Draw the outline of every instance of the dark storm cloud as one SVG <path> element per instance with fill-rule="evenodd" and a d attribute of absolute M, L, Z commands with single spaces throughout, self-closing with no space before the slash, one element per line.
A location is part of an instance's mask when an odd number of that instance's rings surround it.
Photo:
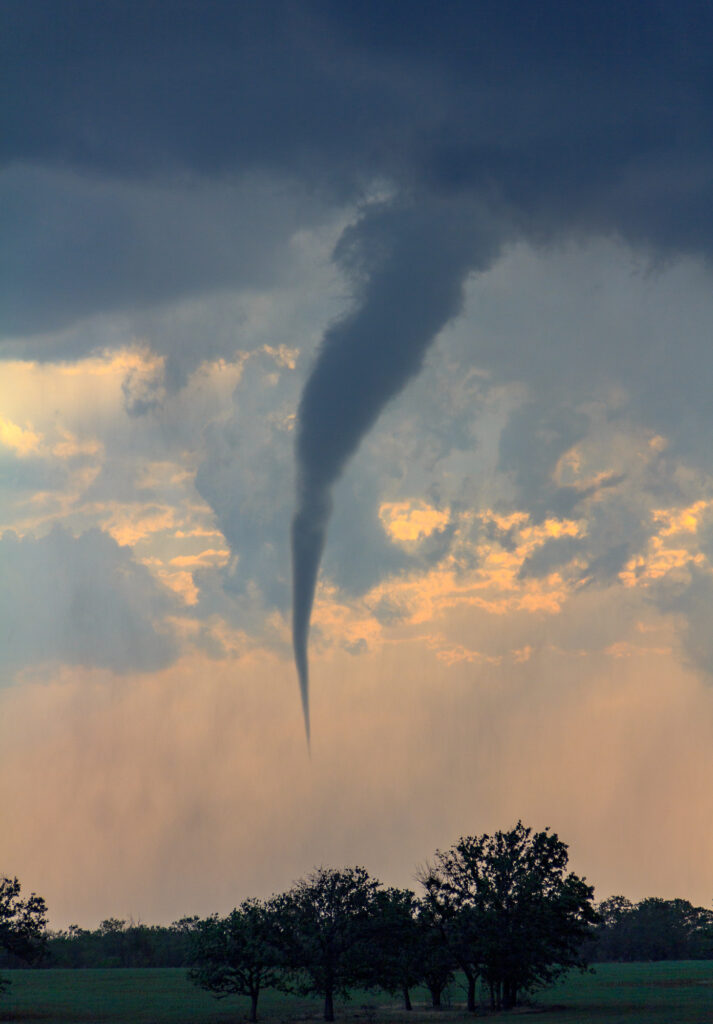
<path fill-rule="evenodd" d="M 143 309 L 183 297 L 240 284 L 243 288 L 264 286 L 285 269 L 287 241 L 297 226 L 314 221 L 317 209 L 304 189 L 267 181 L 167 183 L 106 178 L 17 164 L 0 171 L 0 231 L 9 242 L 0 253 L 0 302 L 4 334 L 30 335 L 66 327 L 79 318 L 110 311 Z M 41 339 L 24 343 L 24 353 L 43 357 L 43 344 Z M 193 347 L 208 354 L 215 350 L 213 339 L 194 340 Z M 71 351 L 61 350 L 60 355 L 80 355 L 80 340 Z M 90 332 L 84 337 L 85 352 L 94 340 Z M 57 355 L 56 345 L 47 354 Z"/>
<path fill-rule="evenodd" d="M 60 164 L 120 176 L 167 175 L 189 170 L 198 174 L 230 174 L 237 168 L 290 168 L 290 172 L 315 174 L 341 194 L 351 164 L 359 176 L 368 160 L 363 148 L 365 130 L 372 150 L 401 122 L 413 99 L 383 81 L 383 72 L 350 44 L 348 27 L 315 4 L 295 5 L 281 2 L 259 5 L 174 0 L 170 3 L 109 1 L 100 7 L 84 2 L 4 5 L 4 68 L 14 103 L 6 112 L 1 159 Z M 321 175 L 316 158 L 330 158 Z M 340 178 L 333 177 L 335 163 L 339 164 Z M 381 161 L 372 152 L 373 168 Z"/>
<path fill-rule="evenodd" d="M 5 92 L 0 159 L 10 170 L 8 201 L 17 212 L 9 223 L 3 250 L 11 253 L 12 301 L 5 313 L 4 331 L 34 331 L 102 307 L 153 301 L 185 291 L 240 283 L 253 272 L 248 258 L 231 255 L 230 235 L 256 237 L 248 216 L 227 215 L 225 238 L 215 228 L 222 211 L 206 209 L 197 181 L 220 181 L 227 189 L 246 172 L 302 182 L 328 202 L 358 198 L 365 186 L 379 178 L 418 194 L 476 195 L 493 206 L 509 209 L 524 234 L 544 242 L 562 230 L 615 232 L 641 245 L 709 253 L 713 234 L 713 71 L 709 57 L 713 38 L 713 11 L 706 5 L 515 3 L 411 3 L 406 7 L 373 3 L 240 5 L 224 2 L 27 2 L 2 5 L 2 59 Z M 180 203 L 170 193 L 128 203 L 126 190 L 150 187 L 197 190 Z M 30 180 L 39 166 L 51 177 L 72 172 L 81 198 L 67 194 L 67 177 L 52 185 Z"/>
<path fill-rule="evenodd" d="M 0 559 L 3 569 L 0 581 L 1 666 L 8 673 L 24 665 L 56 660 L 68 664 L 103 667 L 118 672 L 161 668 L 178 654 L 172 634 L 154 630 L 152 623 L 177 607 L 172 597 L 152 579 L 147 569 L 133 561 L 128 551 L 103 532 L 93 529 L 76 538 L 59 526 L 42 538 L 26 537 L 20 540 L 9 530 L 0 540 Z"/>
<path fill-rule="evenodd" d="M 13 103 L 6 108 L 1 158 L 63 163 L 122 174 L 164 173 L 186 168 L 209 174 L 247 167 L 307 168 L 341 189 L 352 173 L 396 171 L 454 185 L 486 185 L 564 209 L 591 192 L 622 198 L 628 179 L 613 188 L 613 167 L 633 173 L 646 161 L 648 190 L 688 191 L 707 184 L 695 179 L 710 148 L 703 132 L 709 127 L 711 10 L 705 4 L 600 3 L 590 7 L 554 2 L 528 5 L 500 0 L 449 3 L 447 10 L 435 2 L 384 5 L 375 2 L 238 5 L 228 2 L 70 2 L 52 4 L 27 0 L 3 6 L 3 65 Z M 675 221 L 669 211 L 659 211 L 660 223 Z M 689 168 L 685 181 L 675 173 L 676 166 Z M 527 165 L 518 158 L 527 149 Z"/>

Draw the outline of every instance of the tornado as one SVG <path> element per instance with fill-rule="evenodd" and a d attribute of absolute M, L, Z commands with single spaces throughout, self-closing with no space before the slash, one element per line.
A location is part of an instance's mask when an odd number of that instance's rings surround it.
<path fill-rule="evenodd" d="M 370 205 L 356 222 L 345 230 L 333 254 L 354 287 L 352 310 L 326 330 L 299 402 L 296 435 L 297 495 L 291 534 L 293 594 L 293 645 L 308 744 L 310 740 L 308 642 L 312 609 L 332 505 L 331 490 L 360 443 L 385 407 L 421 369 L 426 352 L 443 327 L 462 308 L 465 278 L 472 269 L 482 269 L 491 263 L 498 249 L 497 235 L 483 218 L 441 201 L 391 202 Z"/>

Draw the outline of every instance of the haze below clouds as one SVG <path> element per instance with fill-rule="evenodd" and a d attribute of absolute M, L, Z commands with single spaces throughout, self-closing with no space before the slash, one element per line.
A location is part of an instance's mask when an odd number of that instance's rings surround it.
<path fill-rule="evenodd" d="M 713 465 L 711 435 L 710 17 L 698 6 L 605 5 L 580 13 L 545 3 L 537 19 L 501 4 L 412 5 L 409 22 L 369 4 L 240 7 L 176 2 L 170 20 L 154 5 L 25 4 L 5 7 L 4 63 L 15 100 L 6 114 L 0 183 L 5 208 L 0 398 L 1 805 L 10 823 L 0 839 L 0 869 L 46 897 L 54 926 L 131 916 L 150 922 L 229 909 L 245 897 L 278 891 L 318 864 L 362 863 L 386 882 L 412 886 L 417 865 L 461 835 L 525 823 L 557 830 L 601 898 L 616 892 L 710 901 L 713 830 L 709 784 L 713 762 Z M 332 506 L 310 628 L 313 758 L 307 758 L 291 644 L 290 525 L 299 484 L 307 515 Z"/>

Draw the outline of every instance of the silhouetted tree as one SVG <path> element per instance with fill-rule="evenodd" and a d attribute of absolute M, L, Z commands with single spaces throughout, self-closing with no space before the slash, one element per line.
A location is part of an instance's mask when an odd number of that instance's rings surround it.
<path fill-rule="evenodd" d="M 199 922 L 192 931 L 191 967 L 188 977 L 197 985 L 220 998 L 233 993 L 250 997 L 250 1021 L 256 1021 L 259 995 L 262 989 L 275 985 L 278 959 L 276 944 L 276 906 L 274 901 L 263 902 L 255 899 L 247 899 L 223 919 L 215 915 Z"/>
<path fill-rule="evenodd" d="M 72 924 L 68 929 L 48 933 L 47 946 L 47 959 L 52 966 L 69 968 L 82 967 L 187 967 L 191 933 L 200 919 L 187 917 L 168 926 L 136 924 L 127 924 L 117 919 L 107 919 L 93 932 Z"/>
<path fill-rule="evenodd" d="M 454 972 L 458 965 L 453 953 L 447 942 L 438 908 L 428 901 L 417 901 L 418 955 L 418 971 L 420 979 L 425 983 L 429 991 L 433 1008 L 440 1009 L 443 992 L 454 977 Z"/>
<path fill-rule="evenodd" d="M 476 1009 L 475 1000 L 476 984 L 482 970 L 483 960 L 482 937 L 479 919 L 474 907 L 456 888 L 446 883 L 446 876 L 436 875 L 436 867 L 428 866 L 419 873 L 419 878 L 426 890 L 426 897 L 423 902 L 422 916 L 428 921 L 433 932 L 434 953 L 445 951 L 442 960 L 459 968 L 466 978 L 467 992 L 467 1010 L 474 1013 Z M 437 989 L 439 974 L 438 969 L 439 965 L 437 959 L 433 965 L 432 981 Z M 436 997 L 432 988 L 432 997 L 440 1006 L 440 991 Z M 438 851 L 436 855 L 437 861 L 447 856 Z M 440 946 L 435 937 L 436 933 L 440 940 Z M 441 973 L 445 965 L 441 963 Z"/>
<path fill-rule="evenodd" d="M 21 886 L 17 878 L 2 877 L 0 881 L 0 947 L 17 959 L 30 963 L 37 961 L 44 951 L 47 908 L 44 899 L 33 893 L 28 897 L 23 899 L 21 895 Z M 6 979 L 0 978 L 0 992 L 4 992 L 10 983 Z"/>
<path fill-rule="evenodd" d="M 387 888 L 376 891 L 373 901 L 369 940 L 367 945 L 362 975 L 364 984 L 378 987 L 392 994 L 402 994 L 405 1011 L 412 1011 L 409 989 L 421 980 L 420 940 L 421 934 L 416 916 L 417 902 L 414 893 L 409 890 L 393 888 Z"/>
<path fill-rule="evenodd" d="M 185 916 L 170 925 L 167 929 L 162 929 L 159 963 L 163 966 L 184 966 L 189 963 L 192 949 L 192 940 L 193 934 L 199 924 L 199 918 L 195 916 Z"/>
<path fill-rule="evenodd" d="M 592 904 L 593 888 L 573 873 L 565 874 L 568 858 L 567 846 L 547 830 L 535 834 L 520 822 L 511 831 L 460 839 L 448 852 L 437 851 L 434 863 L 421 874 L 429 902 L 442 911 L 446 935 L 449 923 L 461 942 L 473 941 L 470 963 L 488 984 L 493 1008 L 509 1008 L 516 1005 L 519 993 L 552 981 L 569 968 L 586 966 L 580 949 L 597 917 Z"/>
<path fill-rule="evenodd" d="M 658 898 L 647 898 L 634 905 L 623 896 L 614 896 L 602 902 L 598 908 L 600 920 L 588 953 L 593 960 L 636 961 L 691 959 L 707 959 L 713 957 L 713 912 L 693 905 L 682 899 L 666 900 Z"/>
<path fill-rule="evenodd" d="M 280 946 L 287 975 L 279 984 L 287 991 L 324 996 L 324 1020 L 334 1021 L 334 998 L 337 994 L 347 997 L 349 988 L 364 977 L 365 945 L 368 940 L 374 901 L 379 885 L 362 867 L 351 867 L 340 870 L 320 868 L 298 883 L 279 899 Z"/>
<path fill-rule="evenodd" d="M 126 930 L 127 926 L 124 920 L 113 918 L 102 920 L 99 926 L 98 932 L 101 942 L 102 951 L 104 955 L 106 966 L 115 967 L 127 967 L 127 942 Z"/>
<path fill-rule="evenodd" d="M 666 900 L 659 898 L 647 898 L 637 904 L 631 915 L 631 943 L 636 952 L 636 959 L 656 961 L 694 958 L 701 950 L 701 938 L 704 927 L 704 916 L 706 912 L 692 906 L 688 901 L 680 899 Z"/>

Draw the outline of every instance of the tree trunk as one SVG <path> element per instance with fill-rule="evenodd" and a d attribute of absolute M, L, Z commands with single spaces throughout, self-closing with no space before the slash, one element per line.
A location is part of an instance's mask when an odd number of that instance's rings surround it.
<path fill-rule="evenodd" d="M 502 1001 L 503 1009 L 511 1009 L 516 1005 L 517 999 L 517 985 L 510 979 L 505 978 L 503 989 L 503 999 Z"/>
<path fill-rule="evenodd" d="M 405 984 L 402 989 L 404 1001 L 404 1009 L 409 1012 L 412 1011 L 412 1006 L 408 987 Z"/>
<path fill-rule="evenodd" d="M 324 1018 L 325 1021 L 330 1022 L 334 1021 L 333 989 L 330 986 L 325 993 Z"/>
<path fill-rule="evenodd" d="M 432 1003 L 432 1007 L 435 1009 L 441 1009 L 441 994 L 442 990 L 440 986 L 429 986 L 429 990 L 431 995 Z"/>
<path fill-rule="evenodd" d="M 257 1022 L 257 1011 L 258 999 L 259 991 L 253 991 L 251 994 L 251 1001 L 250 1014 L 249 1018 L 250 1022 Z"/>
<path fill-rule="evenodd" d="M 467 1011 L 470 1012 L 475 1013 L 476 1008 L 475 1001 L 475 992 L 476 976 L 469 974 L 467 976 L 468 985 L 467 992 Z"/>

